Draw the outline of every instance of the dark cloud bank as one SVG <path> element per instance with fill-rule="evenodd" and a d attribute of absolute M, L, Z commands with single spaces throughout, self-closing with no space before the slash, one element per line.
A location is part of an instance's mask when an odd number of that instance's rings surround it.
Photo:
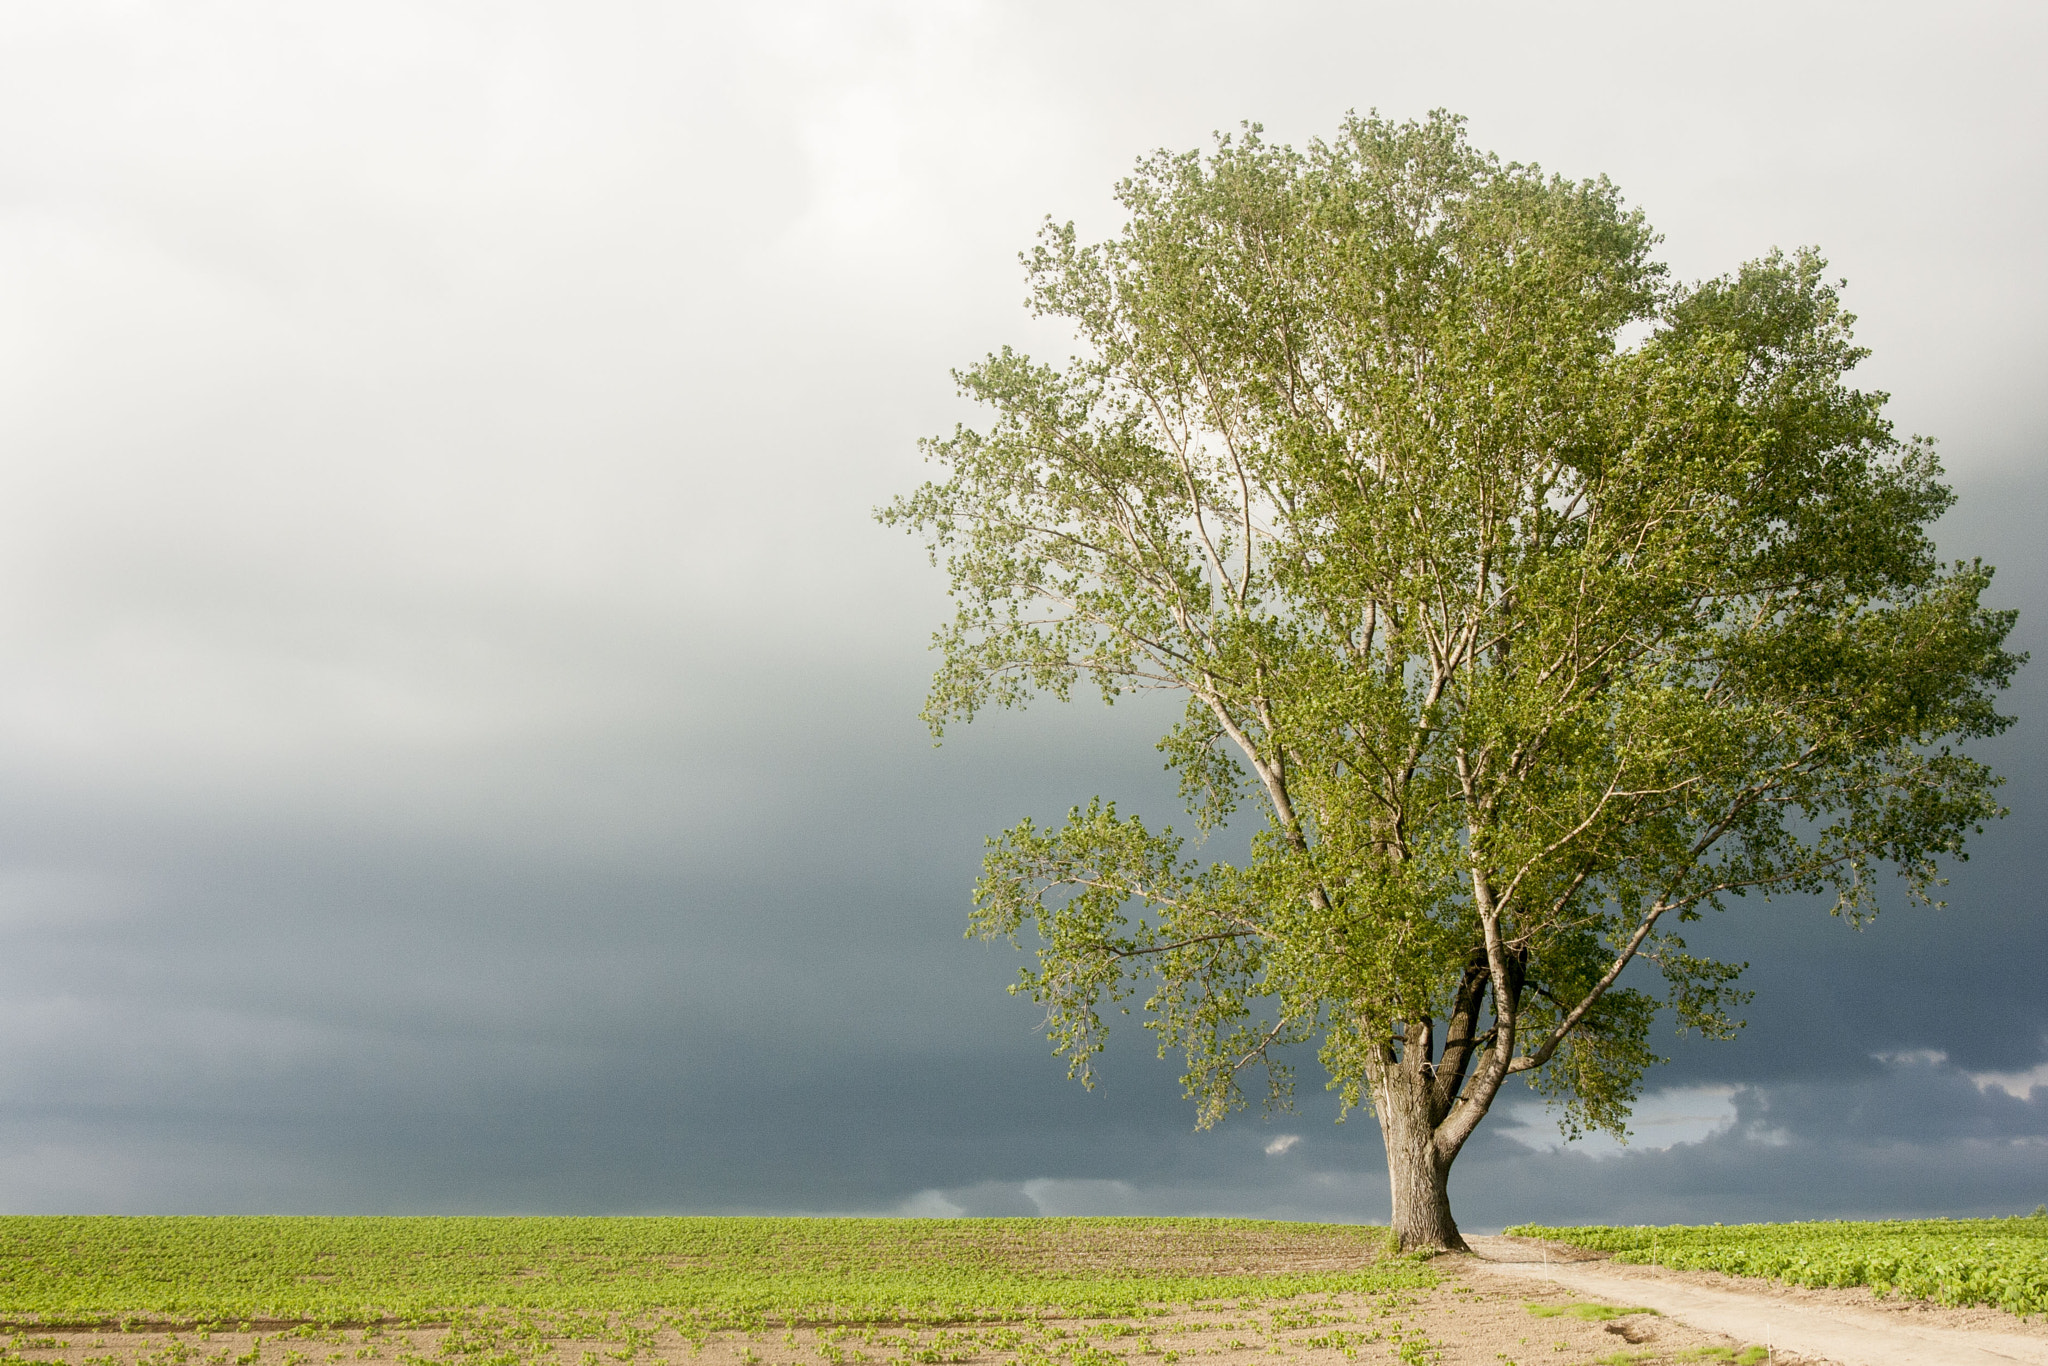
<path fill-rule="evenodd" d="M 1194 1132 L 1168 1063 L 1126 1036 L 1092 1095 L 1062 1078 L 1025 1003 L 1003 995 L 1015 955 L 959 937 L 981 835 L 1101 790 L 1166 812 L 1168 795 L 1149 745 L 1157 707 L 1074 705 L 988 719 L 932 750 L 916 721 L 915 649 L 814 692 L 821 661 L 785 658 L 737 677 L 717 706 L 732 734 L 711 751 L 656 733 L 483 765 L 528 796 L 502 810 L 426 828 L 325 806 L 261 813 L 241 805 L 118 812 L 39 787 L 6 793 L 8 1032 L 0 1138 L 0 1191 L 14 1210 L 1205 1212 L 1383 1219 L 1386 1199 L 1374 1126 L 1362 1116 L 1340 1126 L 1307 1058 L 1299 1111 Z M 1550 1147 L 1540 1110 L 1503 1108 L 1459 1163 L 1454 1191 L 1467 1224 L 2011 1212 L 2048 1197 L 2048 1084 L 2027 1085 L 2048 1058 L 2048 947 L 2032 856 L 2045 840 L 2040 685 L 2031 675 L 2012 698 L 2024 724 L 1996 747 L 2014 813 L 1955 876 L 1946 911 L 1892 910 L 1860 934 L 1802 904 L 1742 904 L 1699 936 L 1753 962 L 1751 1027 L 1732 1045 L 1673 1040 L 1646 1117 L 1697 1110 L 1677 1143 L 1651 1122 L 1628 1151 Z M 2043 562 L 2028 523 L 2044 489 L 2032 481 L 1968 489 L 1949 536 L 2002 562 L 2007 601 L 2042 602 Z M 638 807 L 638 832 L 605 803 Z"/>

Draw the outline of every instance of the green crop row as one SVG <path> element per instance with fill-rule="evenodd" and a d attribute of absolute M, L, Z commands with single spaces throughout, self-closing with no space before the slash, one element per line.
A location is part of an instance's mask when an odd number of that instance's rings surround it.
<path fill-rule="evenodd" d="M 1527 1225 L 1506 1229 L 1507 1234 L 1614 1252 L 1614 1260 L 1759 1277 L 1810 1287 L 1868 1287 L 1880 1294 L 1901 1294 L 1953 1306 L 1988 1304 L 2022 1315 L 2048 1312 L 2048 1217 L 2010 1219 L 1792 1223 L 1721 1226 L 1549 1227 Z"/>
<path fill-rule="evenodd" d="M 953 1322 L 1047 1316 L 1118 1317 L 1165 1305 L 1421 1286 L 1433 1280 L 1427 1268 L 1405 1260 L 1372 1264 L 1380 1230 L 1219 1220 L 945 1220 L 688 1218 L 78 1218 L 0 1217 L 0 1316 L 26 1324 L 156 1319 L 197 1322 L 427 1320 L 476 1309 L 631 1314 L 661 1309 L 710 1327 L 765 1323 Z M 1291 1245 L 1306 1238 L 1355 1270 L 1268 1274 L 1247 1273 L 1232 1248 Z"/>

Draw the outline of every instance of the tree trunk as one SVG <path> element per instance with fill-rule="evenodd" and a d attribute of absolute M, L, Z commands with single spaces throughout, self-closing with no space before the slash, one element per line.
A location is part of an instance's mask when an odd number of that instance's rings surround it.
<path fill-rule="evenodd" d="M 1452 1158 L 1439 1155 L 1432 1119 L 1428 1080 L 1415 1077 L 1406 1066 L 1397 1064 L 1380 1069 L 1375 1107 L 1385 1141 L 1392 1200 L 1392 1226 L 1403 1252 L 1423 1246 L 1445 1250 L 1469 1251 L 1452 1218 L 1448 1196 L 1448 1178 Z"/>

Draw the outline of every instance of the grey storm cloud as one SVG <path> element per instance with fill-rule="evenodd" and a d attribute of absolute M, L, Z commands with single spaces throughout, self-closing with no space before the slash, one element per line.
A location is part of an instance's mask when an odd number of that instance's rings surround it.
<path fill-rule="evenodd" d="M 1940 437 L 1962 501 L 1937 530 L 1945 553 L 1985 556 L 2029 646 L 2048 603 L 2043 316 L 2048 101 L 2032 68 L 2048 19 L 2037 5 L 1833 6 L 1465 6 L 1452 16 L 1389 5 L 767 3 L 745 6 L 369 3 L 340 7 L 13 4 L 0 21 L 0 871 L 0 1208 L 28 1211 L 1230 1213 L 1373 1220 L 1387 1208 L 1373 1124 L 1338 1117 L 1307 1057 L 1298 1113 L 1195 1131 L 1171 1063 L 1128 1030 L 1087 1093 L 1049 1055 L 1007 949 L 960 938 L 983 836 L 1100 793 L 1166 816 L 1175 803 L 1153 747 L 1162 700 L 1038 707 L 930 738 L 916 718 L 944 588 L 913 543 L 872 525 L 869 509 L 924 477 L 915 441 L 967 418 L 947 370 L 1005 342 L 1053 354 L 1067 339 L 1023 314 L 1017 256 L 1046 212 L 1112 231 L 1110 187 L 1146 149 L 1192 147 L 1247 118 L 1296 143 L 1329 131 L 1347 108 L 1468 113 L 1476 144 L 1574 176 L 1609 173 L 1659 227 L 1678 276 L 1717 273 L 1777 245 L 1820 244 L 1841 276 L 1901 428 Z M 1556 1147 L 1539 1108 L 1513 1103 L 1461 1162 L 1454 1186 L 1464 1222 L 2024 1210 L 2042 1199 L 2048 951 L 2033 855 L 2048 836 L 2039 668 L 2011 696 L 2022 723 L 1992 747 L 2014 812 L 1954 875 L 1948 910 L 1888 913 L 1860 934 L 1799 903 L 1740 904 L 1696 939 L 1752 963 L 1750 1029 L 1733 1045 L 1672 1041 L 1632 1148 Z"/>

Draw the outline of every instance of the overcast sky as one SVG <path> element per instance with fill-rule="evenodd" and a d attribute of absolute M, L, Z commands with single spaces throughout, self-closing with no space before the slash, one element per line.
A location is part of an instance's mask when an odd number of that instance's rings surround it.
<path fill-rule="evenodd" d="M 1776 246 L 1820 245 L 1840 276 L 1901 430 L 1938 436 L 1962 501 L 1939 529 L 1944 551 L 1993 561 L 2027 649 L 2048 619 L 2048 252 L 2048 8 L 2037 4 L 1021 3 L 130 3 L 18 0 L 0 7 L 0 1125 L 0 1209 L 24 1212 L 1190 1212 L 1384 1220 L 1386 1181 L 1371 1120 L 1339 1125 L 1310 1065 L 1298 1113 L 1195 1132 L 1169 1063 L 1117 1046 L 1093 1094 L 1065 1081 L 1028 1004 L 1005 996 L 1016 955 L 960 938 L 983 835 L 1100 793 L 1170 816 L 1154 708 L 1083 703 L 978 721 L 935 750 L 917 719 L 944 587 L 912 542 L 874 526 L 868 509 L 924 477 L 914 443 L 966 417 L 947 371 L 1005 343 L 1057 353 L 1065 337 L 1025 316 L 1017 255 L 1048 212 L 1098 237 L 1117 225 L 1109 189 L 1143 151 L 1192 148 L 1247 119 L 1296 144 L 1333 132 L 1345 111 L 1465 113 L 1476 144 L 1574 177 L 1606 173 L 1653 219 L 1678 277 L 1716 275 Z M 2013 812 L 1954 879 L 1948 911 L 1888 914 L 1859 936 L 1803 904 L 1745 905 L 1700 937 L 1753 964 L 1751 1027 L 1735 1044 L 1670 1044 L 1630 1146 L 1561 1145 L 1539 1106 L 1506 1100 L 1452 1178 L 1463 1224 L 2025 1211 L 2048 1197 L 2048 930 L 2037 858 L 2048 842 L 2048 691 L 2038 664 L 2009 697 L 2022 722 L 1992 748 Z"/>

